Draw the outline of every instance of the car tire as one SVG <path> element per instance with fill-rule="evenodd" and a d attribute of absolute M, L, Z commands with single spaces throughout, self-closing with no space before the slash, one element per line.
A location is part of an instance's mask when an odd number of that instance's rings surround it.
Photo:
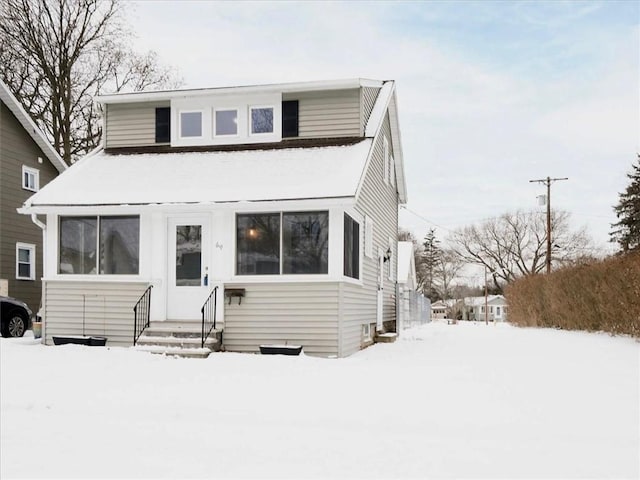
<path fill-rule="evenodd" d="M 2 336 L 7 337 L 22 337 L 25 332 L 27 327 L 27 323 L 25 319 L 21 314 L 16 312 L 12 312 L 9 317 L 2 329 Z"/>

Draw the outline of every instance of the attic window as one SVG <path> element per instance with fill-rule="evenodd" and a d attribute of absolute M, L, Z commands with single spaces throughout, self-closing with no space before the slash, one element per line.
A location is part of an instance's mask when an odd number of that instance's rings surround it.
<path fill-rule="evenodd" d="M 274 107 L 250 107 L 250 130 L 251 134 L 268 134 L 274 132 Z"/>
<path fill-rule="evenodd" d="M 170 107 L 162 107 L 160 108 L 156 108 L 155 113 L 155 143 L 170 143 Z"/>
<path fill-rule="evenodd" d="M 282 101 L 282 138 L 299 137 L 299 121 L 298 123 L 299 115 L 299 105 L 298 100 Z"/>
<path fill-rule="evenodd" d="M 214 118 L 215 124 L 215 136 L 223 136 L 238 135 L 238 109 L 222 109 L 220 110 L 215 110 Z"/>
<path fill-rule="evenodd" d="M 184 138 L 189 137 L 202 137 L 202 111 L 186 111 L 180 113 L 180 136 Z"/>

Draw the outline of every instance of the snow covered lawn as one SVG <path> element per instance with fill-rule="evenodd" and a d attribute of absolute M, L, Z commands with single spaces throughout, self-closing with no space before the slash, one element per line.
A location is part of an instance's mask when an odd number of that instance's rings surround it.
<path fill-rule="evenodd" d="M 344 360 L 221 353 L 204 360 L 167 358 L 127 349 L 74 346 L 44 347 L 30 338 L 1 340 L 0 477 L 128 477 L 258 477 L 263 478 L 434 477 L 531 478 L 638 477 L 640 473 L 639 409 L 640 344 L 629 338 L 615 338 L 605 335 L 465 323 L 454 325 L 434 323 L 408 331 L 396 344 L 379 344 Z"/>

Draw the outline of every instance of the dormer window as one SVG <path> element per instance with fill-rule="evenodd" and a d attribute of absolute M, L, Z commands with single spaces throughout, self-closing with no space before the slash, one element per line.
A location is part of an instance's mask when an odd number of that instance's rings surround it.
<path fill-rule="evenodd" d="M 234 136 L 238 135 L 238 109 L 216 109 L 214 116 L 214 136 Z"/>
<path fill-rule="evenodd" d="M 252 135 L 257 134 L 270 134 L 274 132 L 274 107 L 250 107 L 250 132 Z"/>
<path fill-rule="evenodd" d="M 202 137 L 202 111 L 182 111 L 180 114 L 180 136 L 183 138 L 193 138 Z"/>

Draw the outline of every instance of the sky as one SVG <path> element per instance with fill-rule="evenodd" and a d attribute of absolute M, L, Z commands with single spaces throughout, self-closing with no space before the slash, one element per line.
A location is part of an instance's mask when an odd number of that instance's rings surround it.
<path fill-rule="evenodd" d="M 188 88 L 355 78 L 367 78 L 396 81 L 408 195 L 407 208 L 400 211 L 400 224 L 421 240 L 431 227 L 444 244 L 453 230 L 516 210 L 545 210 L 535 200 L 546 188 L 529 180 L 550 177 L 569 177 L 552 185 L 552 208 L 569 211 L 574 229 L 585 226 L 601 253 L 616 250 L 609 240 L 610 225 L 616 221 L 613 207 L 628 184 L 627 176 L 640 148 L 639 92 L 640 88 L 640 1 L 477 2 L 473 1 L 383 2 L 227 2 L 146 0 L 126 3 L 125 14 L 136 36 L 134 49 L 157 51 L 161 63 L 174 67 Z"/>

